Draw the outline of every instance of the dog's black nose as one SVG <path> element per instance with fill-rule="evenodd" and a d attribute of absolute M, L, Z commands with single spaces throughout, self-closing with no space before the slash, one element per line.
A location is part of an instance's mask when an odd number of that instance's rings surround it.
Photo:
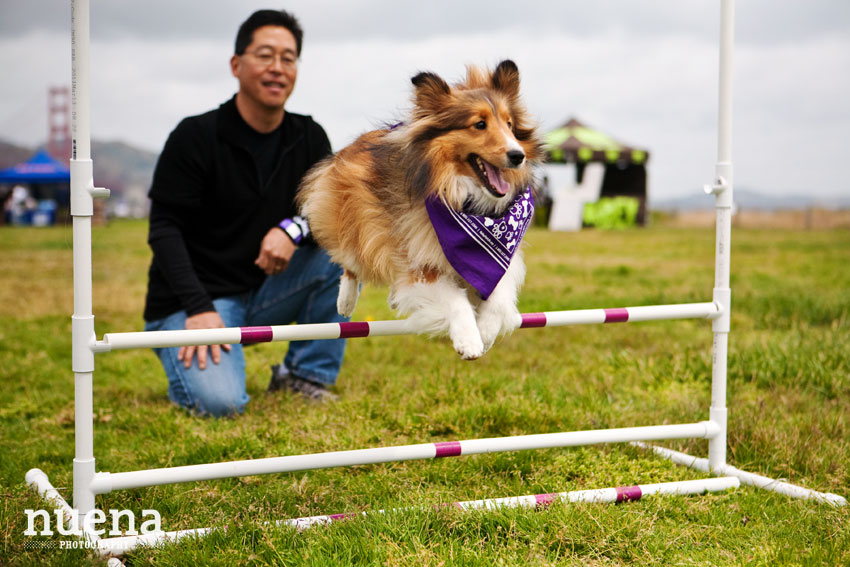
<path fill-rule="evenodd" d="M 512 150 L 507 152 L 508 159 L 514 167 L 518 166 L 524 161 L 525 157 L 524 152 L 516 150 Z"/>

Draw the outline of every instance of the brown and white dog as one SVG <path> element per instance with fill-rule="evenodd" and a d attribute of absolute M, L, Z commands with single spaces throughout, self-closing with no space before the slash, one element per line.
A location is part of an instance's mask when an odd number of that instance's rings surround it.
<path fill-rule="evenodd" d="M 499 282 L 485 300 L 452 266 L 443 251 L 425 205 L 427 199 L 440 199 L 447 208 L 490 219 L 503 216 L 532 182 L 531 165 L 542 159 L 541 145 L 520 98 L 519 70 L 511 60 L 504 60 L 491 72 L 468 66 L 465 81 L 451 86 L 434 73 L 424 72 L 412 77 L 414 105 L 409 117 L 399 125 L 366 133 L 336 154 L 320 163 L 304 178 L 298 197 L 301 213 L 307 217 L 313 237 L 343 269 L 337 308 L 342 315 L 350 316 L 356 307 L 361 281 L 390 286 L 389 304 L 401 315 L 408 315 L 414 328 L 423 333 L 448 334 L 456 351 L 465 359 L 477 359 L 490 348 L 498 336 L 517 328 L 522 320 L 516 306 L 518 292 L 526 274 L 520 251 L 513 254 Z"/>

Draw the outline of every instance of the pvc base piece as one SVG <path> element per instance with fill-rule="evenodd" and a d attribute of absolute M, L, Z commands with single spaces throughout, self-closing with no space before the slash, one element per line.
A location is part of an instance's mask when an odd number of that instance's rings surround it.
<path fill-rule="evenodd" d="M 632 445 L 642 448 L 651 450 L 657 454 L 677 464 L 713 474 L 733 476 L 739 479 L 742 483 L 782 494 L 793 498 L 811 500 L 838 506 L 847 506 L 847 501 L 844 497 L 831 493 L 820 492 L 786 482 L 780 479 L 775 479 L 744 471 L 730 465 L 725 465 L 711 470 L 708 459 L 695 457 L 684 453 L 661 447 L 647 444 L 643 442 L 632 442 Z"/>

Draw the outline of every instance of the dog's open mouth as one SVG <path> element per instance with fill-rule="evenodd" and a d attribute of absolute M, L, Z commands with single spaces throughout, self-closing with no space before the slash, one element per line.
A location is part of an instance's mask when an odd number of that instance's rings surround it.
<path fill-rule="evenodd" d="M 498 198 L 505 196 L 510 191 L 510 185 L 502 176 L 499 169 L 486 161 L 476 154 L 470 154 L 468 160 L 484 186 L 489 190 L 491 194 Z"/>

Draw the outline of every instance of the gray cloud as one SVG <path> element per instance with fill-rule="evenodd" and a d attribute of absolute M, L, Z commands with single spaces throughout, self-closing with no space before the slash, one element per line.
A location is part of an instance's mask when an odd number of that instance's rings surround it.
<path fill-rule="evenodd" d="M 593 2 L 528 0 L 516 11 L 512 2 L 407 2 L 383 0 L 336 2 L 296 0 L 284 4 L 301 18 L 307 34 L 298 85 L 287 108 L 314 115 L 326 128 L 336 149 L 361 132 L 399 115 L 408 103 L 410 75 L 421 69 L 434 70 L 451 80 L 461 77 L 465 63 L 492 64 L 506 56 L 520 65 L 527 105 L 545 127 L 554 127 L 573 114 L 627 141 L 650 147 L 650 187 L 654 198 L 693 193 L 712 176 L 715 155 L 718 2 L 714 0 L 600 0 Z M 735 113 L 736 180 L 740 185 L 777 193 L 808 192 L 827 196 L 850 192 L 842 167 L 850 123 L 846 102 L 850 84 L 850 4 L 846 0 L 797 2 L 748 1 L 737 2 Z M 212 108 L 231 96 L 236 86 L 227 66 L 237 25 L 252 11 L 270 4 L 251 1 L 150 0 L 92 0 L 92 130 L 99 139 L 120 139 L 157 151 L 180 118 Z M 0 136 L 32 145 L 44 141 L 47 85 L 70 82 L 70 10 L 66 0 L 5 1 L 0 6 L 0 63 L 13 88 L 0 89 Z"/>
<path fill-rule="evenodd" d="M 554 32 L 585 37 L 614 29 L 630 36 L 655 35 L 682 35 L 712 38 L 716 36 L 718 0 L 643 0 L 639 2 L 624 0 L 569 1 L 525 0 L 521 7 L 487 0 L 433 0 L 429 2 L 390 0 L 292 0 L 285 2 L 246 0 L 147 0 L 92 0 L 92 34 L 95 39 L 141 38 L 148 39 L 193 39 L 206 38 L 218 41 L 235 36 L 236 26 L 255 9 L 284 7 L 302 18 L 309 37 L 319 41 L 348 40 L 354 38 L 387 38 L 411 42 L 435 35 L 450 35 L 493 31 L 507 27 L 519 34 Z M 804 2 L 778 2 L 774 0 L 748 0 L 736 4 L 738 42 L 779 43 L 803 40 L 815 36 L 850 33 L 850 4 L 844 0 L 808 0 Z M 0 35 L 20 36 L 36 30 L 67 31 L 70 18 L 70 4 L 65 0 L 5 0 L 0 8 Z"/>

